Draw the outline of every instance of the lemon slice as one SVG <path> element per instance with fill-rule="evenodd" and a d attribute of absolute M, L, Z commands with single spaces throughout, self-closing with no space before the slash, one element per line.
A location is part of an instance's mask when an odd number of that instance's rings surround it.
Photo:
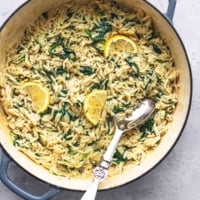
<path fill-rule="evenodd" d="M 104 56 L 106 57 L 111 56 L 115 56 L 117 54 L 125 52 L 128 53 L 137 53 L 137 46 L 133 40 L 123 35 L 115 35 L 111 37 L 110 37 L 106 42 L 104 46 Z"/>
<path fill-rule="evenodd" d="M 83 103 L 83 109 L 85 116 L 89 122 L 90 121 L 93 125 L 97 125 L 101 116 L 101 114 L 102 112 L 106 101 L 107 93 L 105 90 L 94 90 L 86 96 Z"/>
<path fill-rule="evenodd" d="M 41 85 L 41 84 L 33 82 L 29 82 L 22 84 L 21 88 L 30 98 L 32 102 L 32 104 L 33 110 L 39 113 L 40 112 L 42 112 L 46 110 L 49 104 L 50 97 L 49 92 L 46 88 Z"/>

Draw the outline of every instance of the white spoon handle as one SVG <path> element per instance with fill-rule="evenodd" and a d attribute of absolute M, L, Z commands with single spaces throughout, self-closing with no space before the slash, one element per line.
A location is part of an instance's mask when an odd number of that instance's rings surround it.
<path fill-rule="evenodd" d="M 98 179 L 94 179 L 94 180 L 87 190 L 82 197 L 81 200 L 95 200 L 96 195 L 100 181 Z"/>
<path fill-rule="evenodd" d="M 119 129 L 118 128 L 117 126 L 113 137 L 106 151 L 103 156 L 103 160 L 101 161 L 105 161 L 110 164 L 113 158 L 113 156 L 115 152 L 121 137 L 123 133 L 123 131 Z M 108 168 L 110 166 L 104 166 Z"/>
<path fill-rule="evenodd" d="M 81 199 L 82 200 L 95 200 L 95 199 L 99 184 L 106 178 L 110 164 L 112 160 L 113 156 L 115 152 L 120 139 L 123 132 L 117 128 L 116 129 L 116 130 L 113 138 L 108 148 L 105 153 L 101 162 L 94 170 L 94 179 L 92 183 L 87 190 Z"/>

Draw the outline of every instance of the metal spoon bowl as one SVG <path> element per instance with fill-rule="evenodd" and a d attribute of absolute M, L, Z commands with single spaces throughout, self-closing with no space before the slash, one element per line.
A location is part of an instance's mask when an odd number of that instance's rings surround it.
<path fill-rule="evenodd" d="M 116 118 L 114 118 L 115 125 L 116 127 L 114 135 L 112 140 L 103 156 L 101 163 L 94 169 L 94 178 L 92 183 L 81 199 L 82 200 L 93 200 L 95 199 L 99 184 L 105 179 L 108 173 L 108 170 L 115 152 L 118 144 L 123 133 L 128 132 L 126 131 L 130 130 L 143 123 L 152 115 L 155 109 L 155 102 L 151 99 L 144 99 L 140 106 L 132 112 L 132 114 L 127 118 L 120 120 Z"/>

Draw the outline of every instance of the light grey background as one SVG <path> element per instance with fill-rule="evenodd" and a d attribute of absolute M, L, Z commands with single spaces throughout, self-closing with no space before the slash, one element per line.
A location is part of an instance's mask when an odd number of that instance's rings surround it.
<path fill-rule="evenodd" d="M 200 0 L 194 0 L 190 1 L 186 0 L 178 0 L 174 20 L 174 25 L 179 33 L 185 45 L 190 59 L 193 75 L 193 80 L 194 84 L 193 91 L 193 99 L 191 111 L 189 119 L 182 136 L 175 147 L 164 161 L 158 166 L 145 176 L 134 182 L 119 188 L 103 192 L 99 192 L 97 198 L 99 200 L 200 200 L 200 137 L 199 128 L 200 122 L 199 118 L 200 108 L 200 85 L 200 21 Z M 10 176 L 20 185 L 27 188 L 31 192 L 37 191 L 41 192 L 48 187 L 39 182 L 26 174 L 14 164 L 12 164 L 9 170 Z M 0 0 L 0 25 L 9 16 L 11 12 L 17 8 L 25 0 Z M 0 200 L 23 200 L 19 197 L 11 191 L 0 182 Z M 82 196 L 82 192 L 65 191 L 52 199 L 54 200 L 78 200 Z M 164 12 L 168 1 L 166 0 L 148 0 L 163 12 Z"/>

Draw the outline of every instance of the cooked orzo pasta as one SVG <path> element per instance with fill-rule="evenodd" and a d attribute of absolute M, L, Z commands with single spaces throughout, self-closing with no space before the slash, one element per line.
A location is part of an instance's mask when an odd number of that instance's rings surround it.
<path fill-rule="evenodd" d="M 121 117 L 128 115 L 139 105 L 144 98 L 149 97 L 156 100 L 156 110 L 153 116 L 139 127 L 123 135 L 113 159 L 109 173 L 110 176 L 122 172 L 125 166 L 140 164 L 149 152 L 155 149 L 164 135 L 167 131 L 166 125 L 173 120 L 172 118 L 177 102 L 178 78 L 179 74 L 173 61 L 170 50 L 154 28 L 152 19 L 141 10 L 135 9 L 130 11 L 123 8 L 114 1 L 95 0 L 79 8 L 71 2 L 42 14 L 35 22 L 26 29 L 23 36 L 19 42 L 8 49 L 5 74 L 0 75 L 5 78 L 1 81 L 1 99 L 7 118 L 13 145 L 37 163 L 48 169 L 51 173 L 61 176 L 73 177 L 73 178 L 90 176 L 94 168 L 99 162 L 113 136 L 114 128 L 111 118 L 115 115 Z M 97 125 L 90 122 L 85 115 L 83 107 L 84 99 L 95 90 L 106 91 L 106 101 Z M 107 51 L 105 57 L 106 42 L 117 35 L 126 37 L 128 41 L 136 46 L 137 50 L 129 51 L 125 45 L 122 52 L 117 53 L 117 46 L 110 55 Z M 47 99 L 42 109 L 38 113 L 33 104 L 34 98 L 38 98 L 37 94 L 33 88 L 31 97 L 23 90 L 24 84 L 31 85 L 36 85 L 39 90 Z"/>

